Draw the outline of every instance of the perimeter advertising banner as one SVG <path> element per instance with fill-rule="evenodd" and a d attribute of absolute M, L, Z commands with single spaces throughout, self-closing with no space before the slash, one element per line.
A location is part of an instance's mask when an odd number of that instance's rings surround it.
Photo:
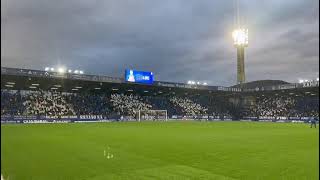
<path fill-rule="evenodd" d="M 126 69 L 125 72 L 125 78 L 126 82 L 140 83 L 145 84 L 153 84 L 153 73 L 151 72 L 135 71 L 137 70 Z"/>

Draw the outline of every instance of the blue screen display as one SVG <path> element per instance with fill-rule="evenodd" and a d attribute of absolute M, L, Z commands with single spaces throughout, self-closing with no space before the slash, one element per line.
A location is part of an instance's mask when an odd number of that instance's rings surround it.
<path fill-rule="evenodd" d="M 132 69 L 126 69 L 125 74 L 125 80 L 128 82 L 139 83 L 148 84 L 152 84 L 153 82 L 153 73 L 151 72 L 147 72 L 131 70 Z"/>

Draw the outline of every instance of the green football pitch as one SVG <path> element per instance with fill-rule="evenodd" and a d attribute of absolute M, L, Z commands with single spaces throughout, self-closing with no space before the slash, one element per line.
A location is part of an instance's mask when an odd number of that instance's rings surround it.
<path fill-rule="evenodd" d="M 36 124 L 1 125 L 1 173 L 9 180 L 112 180 L 124 179 L 133 180 L 165 179 L 186 180 L 190 179 L 237 180 L 314 180 L 319 179 L 319 129 L 310 129 L 309 124 L 236 122 L 201 122 L 185 121 L 183 122 L 132 122 L 102 123 Z"/>

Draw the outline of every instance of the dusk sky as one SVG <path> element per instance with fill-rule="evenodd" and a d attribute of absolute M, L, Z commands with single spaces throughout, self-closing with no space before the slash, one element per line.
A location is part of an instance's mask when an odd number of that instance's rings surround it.
<path fill-rule="evenodd" d="M 82 69 L 86 73 L 120 77 L 124 77 L 124 70 L 128 68 L 154 72 L 156 80 L 175 82 L 185 82 L 189 80 L 206 81 L 211 85 L 229 86 L 236 84 L 236 50 L 233 46 L 232 31 L 236 26 L 236 5 L 235 0 L 104 0 L 1 0 L 1 66 L 8 67 L 28 68 L 42 70 L 47 66 L 55 66 L 62 65 L 71 69 Z M 316 79 L 319 75 L 319 0 L 239 0 L 241 22 L 249 31 L 249 45 L 246 49 L 245 64 L 247 81 L 273 79 L 297 82 L 299 78 L 308 79 Z"/>

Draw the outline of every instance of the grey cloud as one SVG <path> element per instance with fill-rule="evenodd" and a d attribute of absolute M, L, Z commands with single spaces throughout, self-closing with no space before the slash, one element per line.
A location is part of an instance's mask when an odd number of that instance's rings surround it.
<path fill-rule="evenodd" d="M 190 79 L 199 80 L 205 80 L 215 85 L 233 85 L 236 80 L 236 50 L 232 45 L 231 32 L 235 25 L 235 14 L 234 3 L 230 1 L 192 0 L 168 0 L 158 1 L 140 0 L 136 1 L 124 0 L 91 1 L 79 0 L 60 1 L 38 0 L 11 0 L 1 2 L 1 52 L 2 66 L 42 69 L 46 66 L 60 64 L 73 68 L 80 68 L 91 74 L 102 74 L 112 76 L 122 76 L 124 69 L 129 68 L 154 71 L 158 80 L 178 82 L 184 82 Z M 261 1 L 243 0 L 241 5 L 243 20 L 251 30 L 252 34 L 247 52 L 246 68 L 248 80 L 269 79 L 278 79 L 293 81 L 297 79 L 297 75 L 309 78 L 318 75 L 319 54 L 318 11 L 317 0 L 269 1 Z"/>

